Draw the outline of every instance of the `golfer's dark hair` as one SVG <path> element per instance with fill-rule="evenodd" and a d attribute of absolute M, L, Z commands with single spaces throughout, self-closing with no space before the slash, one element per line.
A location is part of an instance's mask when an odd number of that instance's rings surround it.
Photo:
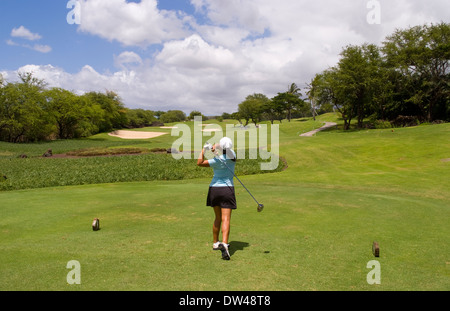
<path fill-rule="evenodd" d="M 223 151 L 223 155 L 227 156 L 225 157 L 230 159 L 235 162 L 236 162 L 236 157 L 234 153 L 233 153 L 231 149 L 224 149 Z"/>

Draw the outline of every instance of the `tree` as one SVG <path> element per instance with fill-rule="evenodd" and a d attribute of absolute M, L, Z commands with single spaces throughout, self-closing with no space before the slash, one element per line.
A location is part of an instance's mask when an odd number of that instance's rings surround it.
<path fill-rule="evenodd" d="M 264 103 L 262 107 L 262 109 L 263 117 L 271 121 L 271 124 L 273 124 L 275 119 L 278 119 L 279 112 L 277 110 L 273 101 L 269 99 L 269 100 Z"/>
<path fill-rule="evenodd" d="M 288 120 L 290 121 L 292 117 L 292 112 L 296 112 L 304 117 L 308 113 L 308 109 L 306 104 L 304 100 L 302 98 L 301 100 L 302 94 L 300 91 L 301 89 L 294 83 L 292 83 L 288 88 L 288 89 L 287 93 L 293 95 L 297 97 L 297 99 L 292 102 L 292 105 L 291 110 L 288 110 L 288 115 L 289 113 Z"/>
<path fill-rule="evenodd" d="M 242 118 L 239 112 L 233 112 L 231 115 L 231 119 L 236 120 L 242 125 Z"/>
<path fill-rule="evenodd" d="M 185 121 L 186 119 L 186 115 L 183 111 L 177 110 L 170 110 L 165 113 L 161 114 L 159 120 L 164 123 L 169 123 Z"/>
<path fill-rule="evenodd" d="M 288 88 L 287 94 L 288 93 L 294 95 L 298 97 L 302 96 L 301 91 L 300 93 L 300 89 L 295 83 L 291 83 Z"/>
<path fill-rule="evenodd" d="M 315 76 L 311 85 L 314 89 L 312 91 L 317 101 L 318 105 L 332 104 L 340 113 L 344 122 L 344 129 L 348 129 L 353 116 L 353 107 L 348 104 L 343 82 L 340 75 L 338 67 L 332 67 Z"/>
<path fill-rule="evenodd" d="M 274 105 L 274 110 L 280 114 L 280 118 L 282 112 L 286 112 L 286 116 L 289 122 L 291 121 L 292 115 L 292 111 L 301 107 L 304 103 L 298 96 L 289 92 L 286 92 L 282 93 L 278 93 L 273 99 L 272 97 L 272 102 Z M 281 118 L 280 119 L 280 123 L 281 122 Z"/>
<path fill-rule="evenodd" d="M 223 112 L 221 116 L 223 120 L 224 118 L 224 120 L 227 119 L 233 119 L 232 114 L 225 112 Z"/>
<path fill-rule="evenodd" d="M 75 137 L 87 137 L 99 133 L 102 125 L 105 121 L 105 112 L 102 108 L 100 104 L 94 101 L 92 95 L 88 93 L 81 96 L 78 96 L 76 100 L 77 104 L 80 108 L 81 114 L 83 117 L 79 120 L 77 128 Z"/>
<path fill-rule="evenodd" d="M 127 124 L 126 115 L 126 110 L 119 96 L 115 92 L 107 90 L 105 94 L 98 92 L 90 92 L 85 94 L 88 100 L 93 103 L 97 103 L 103 111 L 103 116 L 100 122 L 99 127 L 99 132 L 107 132 L 118 128 L 122 128 Z"/>
<path fill-rule="evenodd" d="M 417 26 L 404 30 L 396 30 L 383 44 L 382 49 L 386 56 L 386 60 L 389 66 L 398 71 L 403 79 L 401 92 L 405 96 L 402 100 L 418 108 L 421 118 L 430 122 L 437 118 L 449 119 L 450 75 L 450 25 L 445 23 Z"/>
<path fill-rule="evenodd" d="M 286 116 L 289 122 L 292 118 L 292 112 L 297 111 L 304 115 L 305 106 L 305 102 L 299 97 L 302 96 L 300 89 L 295 83 L 291 83 L 288 87 L 287 91 L 283 93 L 278 93 L 271 101 L 271 106 L 265 108 L 265 110 L 268 114 L 272 118 L 276 116 L 281 123 L 283 112 L 286 112 Z M 273 122 L 273 119 L 270 120 Z"/>
<path fill-rule="evenodd" d="M 238 110 L 240 117 L 247 121 L 246 122 L 245 126 L 247 126 L 250 119 L 252 120 L 255 125 L 261 121 L 261 117 L 263 112 L 263 106 L 270 100 L 264 94 L 256 93 L 252 95 L 248 95 L 244 101 L 238 105 Z"/>
<path fill-rule="evenodd" d="M 33 77 L 31 73 L 19 74 L 22 82 L 12 83 L 8 83 L 0 89 L 0 139 L 12 142 L 19 142 L 38 141 L 46 138 L 54 131 L 54 126 L 51 121 L 51 117 L 46 109 L 46 103 L 45 98 L 41 92 L 45 84 L 43 81 Z"/>
<path fill-rule="evenodd" d="M 341 52 L 341 58 L 336 66 L 326 70 L 321 74 L 316 75 L 312 81 L 308 86 L 309 90 L 308 95 L 311 101 L 316 105 L 325 105 L 332 103 L 341 114 L 344 121 L 344 129 L 349 129 L 351 121 L 356 116 L 359 128 L 363 127 L 363 119 L 377 111 L 376 103 L 380 104 L 384 102 L 387 98 L 382 87 L 384 82 L 382 72 L 383 63 L 378 47 L 368 44 L 361 46 L 348 46 Z M 373 99 L 377 96 L 377 102 Z"/>
<path fill-rule="evenodd" d="M 47 104 L 47 109 L 53 118 L 57 128 L 57 134 L 58 138 L 63 139 L 73 138 L 77 137 L 76 132 L 79 121 L 83 118 L 82 112 L 83 112 L 77 100 L 77 96 L 71 92 L 60 88 L 53 88 L 44 92 Z"/>
<path fill-rule="evenodd" d="M 193 120 L 195 116 L 199 116 L 202 117 L 202 121 L 208 120 L 207 119 L 206 115 L 205 117 L 200 111 L 193 110 L 195 111 L 191 111 L 191 113 L 190 113 L 188 118 L 189 120 Z"/>
<path fill-rule="evenodd" d="M 315 85 L 315 81 L 313 78 L 309 84 L 307 84 L 307 86 L 308 90 L 306 94 L 307 95 L 310 102 L 311 112 L 313 116 L 313 120 L 315 121 L 316 120 L 317 104 L 317 95 L 314 93 L 317 92 L 317 88 Z"/>
<path fill-rule="evenodd" d="M 353 118 L 357 118 L 359 128 L 363 127 L 363 121 L 366 117 L 372 120 L 388 120 L 393 121 L 402 115 L 430 122 L 437 119 L 450 120 L 450 25 L 445 23 L 417 26 L 404 30 L 396 30 L 394 34 L 388 36 L 382 47 L 369 44 L 358 46 L 348 46 L 343 49 L 338 64 L 316 75 L 309 85 L 307 94 L 313 107 L 332 104 L 341 114 L 344 121 L 344 129 L 348 129 Z"/>
<path fill-rule="evenodd" d="M 44 90 L 47 85 L 47 82 L 46 84 L 45 80 L 34 77 L 32 72 L 19 72 L 18 75 L 23 84 L 34 88 L 40 91 Z"/>
<path fill-rule="evenodd" d="M 353 111 L 356 115 L 358 123 L 358 128 L 362 128 L 364 118 L 371 113 L 372 106 L 371 105 L 375 89 L 379 81 L 379 74 L 378 70 L 381 63 L 381 59 L 379 49 L 373 44 L 365 45 L 361 46 L 349 46 L 345 48 L 341 54 L 342 57 L 338 64 L 340 78 L 343 84 L 347 99 L 345 103 L 349 105 L 349 111 Z"/>
<path fill-rule="evenodd" d="M 246 101 L 248 100 L 245 100 L 238 105 L 238 115 L 239 119 L 244 119 L 245 121 L 245 125 L 243 126 L 247 126 L 252 116 L 253 110 L 256 106 L 256 102 L 252 100 Z"/>
<path fill-rule="evenodd" d="M 151 126 L 156 119 L 154 116 L 154 112 L 150 110 L 138 109 L 127 109 L 126 112 L 127 123 L 127 127 L 132 128 L 139 128 L 147 126 Z"/>

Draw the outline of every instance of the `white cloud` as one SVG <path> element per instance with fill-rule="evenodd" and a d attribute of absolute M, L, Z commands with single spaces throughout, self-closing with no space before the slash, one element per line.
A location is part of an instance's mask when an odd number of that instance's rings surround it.
<path fill-rule="evenodd" d="M 119 54 L 121 55 L 115 56 L 114 54 L 114 60 L 115 66 L 122 69 L 126 69 L 129 66 L 137 65 L 141 65 L 142 64 L 142 60 L 140 56 L 134 52 L 130 51 L 126 51 Z"/>
<path fill-rule="evenodd" d="M 43 53 L 48 53 L 52 51 L 52 48 L 48 45 L 42 45 L 36 44 L 31 47 L 31 48 L 36 51 Z"/>
<path fill-rule="evenodd" d="M 12 46 L 18 46 L 19 44 L 15 42 L 10 39 L 8 39 L 7 41 L 6 39 L 6 44 Z"/>
<path fill-rule="evenodd" d="M 29 30 L 23 26 L 21 26 L 17 28 L 13 28 L 11 32 L 11 37 L 25 39 L 30 41 L 34 41 L 39 40 L 43 37 L 36 33 L 33 33 Z M 7 45 L 14 46 L 19 46 L 23 47 L 43 53 L 49 53 L 52 49 L 49 45 L 45 45 L 37 44 L 32 45 L 24 43 L 18 43 L 10 39 L 6 40 Z"/>
<path fill-rule="evenodd" d="M 191 23 L 197 34 L 201 36 L 204 40 L 212 44 L 228 48 L 234 49 L 239 49 L 240 45 L 244 39 L 251 35 L 251 32 L 243 28 L 231 27 L 224 28 L 219 26 L 211 25 L 198 25 L 195 23 Z"/>
<path fill-rule="evenodd" d="M 32 41 L 38 40 L 42 38 L 39 34 L 35 33 L 33 33 L 29 30 L 23 26 L 21 26 L 17 28 L 13 28 L 13 29 L 11 32 L 11 36 L 13 37 L 17 37 L 25 39 Z"/>
<path fill-rule="evenodd" d="M 33 70 L 53 86 L 60 86 L 77 92 L 115 90 L 121 97 L 127 107 L 139 107 L 157 110 L 181 109 L 187 113 L 195 109 L 209 115 L 236 111 L 238 105 L 247 95 L 259 92 L 271 97 L 287 89 L 288 85 L 293 82 L 300 86 L 310 81 L 316 73 L 336 64 L 343 46 L 368 42 L 378 44 L 396 29 L 433 22 L 449 21 L 448 0 L 419 1 L 407 0 L 381 1 L 381 25 L 371 25 L 367 23 L 367 1 L 355 0 L 317 0 L 313 1 L 299 0 L 229 0 L 225 1 L 209 0 L 190 0 L 196 11 L 195 17 L 178 12 L 159 10 L 155 0 L 143 0 L 139 2 L 128 2 L 124 0 L 82 0 L 82 21 L 78 30 L 109 40 L 115 40 L 127 48 L 118 55 L 113 55 L 116 72 L 97 72 L 94 64 L 87 64 L 79 72 L 71 74 L 50 65 L 24 68 Z M 151 55 L 145 48 L 156 43 L 161 45 L 161 49 Z M 7 77 L 13 76 L 13 72 L 5 72 Z"/>
<path fill-rule="evenodd" d="M 231 26 L 243 28 L 252 32 L 263 33 L 269 22 L 268 18 L 260 12 L 261 1 L 236 0 L 218 1 L 203 0 L 202 2 L 197 1 L 196 5 L 204 8 L 209 19 L 216 25 L 221 25 L 229 27 Z M 272 2 L 272 8 L 274 5 L 273 0 Z M 279 6 L 278 2 L 275 6 Z"/>
<path fill-rule="evenodd" d="M 183 38 L 187 33 L 182 16 L 180 17 L 176 12 L 158 9 L 156 0 L 143 0 L 139 3 L 122 0 L 81 0 L 81 10 L 82 22 L 79 27 L 80 31 L 94 34 L 111 41 L 115 40 L 127 46 L 146 46 L 157 43 L 161 43 L 167 40 Z"/>
<path fill-rule="evenodd" d="M 193 35 L 181 41 L 172 41 L 165 44 L 163 49 L 156 58 L 156 61 L 160 62 L 166 66 L 175 67 L 181 69 L 191 69 L 197 71 L 201 71 L 204 69 L 209 69 L 217 71 L 229 70 L 233 68 L 236 64 L 233 53 L 229 50 L 222 47 L 216 47 L 208 44 L 198 35 Z"/>
<path fill-rule="evenodd" d="M 52 48 L 48 45 L 41 45 L 37 44 L 31 45 L 27 44 L 23 44 L 15 42 L 10 39 L 8 39 L 7 41 L 6 39 L 6 44 L 12 46 L 18 46 L 33 50 L 43 53 L 48 53 L 52 51 Z"/>

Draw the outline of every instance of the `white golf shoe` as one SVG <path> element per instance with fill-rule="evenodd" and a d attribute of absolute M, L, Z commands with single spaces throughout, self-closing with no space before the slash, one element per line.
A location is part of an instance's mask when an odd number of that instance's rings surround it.
<path fill-rule="evenodd" d="M 220 246 L 219 246 L 221 242 L 219 241 L 215 243 L 213 243 L 213 250 L 220 250 Z"/>
<path fill-rule="evenodd" d="M 215 243 L 213 243 L 213 250 L 220 250 L 220 244 L 223 243 L 219 241 Z M 230 246 L 230 244 L 227 244 L 228 249 Z"/>
<path fill-rule="evenodd" d="M 228 250 L 229 244 L 221 243 L 219 245 L 219 249 L 221 250 L 222 254 L 222 259 L 226 260 L 230 260 L 230 255 Z"/>

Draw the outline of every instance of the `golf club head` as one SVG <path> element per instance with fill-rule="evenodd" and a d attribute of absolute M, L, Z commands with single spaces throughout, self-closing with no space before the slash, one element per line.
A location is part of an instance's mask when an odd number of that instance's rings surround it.
<path fill-rule="evenodd" d="M 260 212 L 264 209 L 264 205 L 262 204 L 258 204 L 258 206 L 257 211 Z"/>

